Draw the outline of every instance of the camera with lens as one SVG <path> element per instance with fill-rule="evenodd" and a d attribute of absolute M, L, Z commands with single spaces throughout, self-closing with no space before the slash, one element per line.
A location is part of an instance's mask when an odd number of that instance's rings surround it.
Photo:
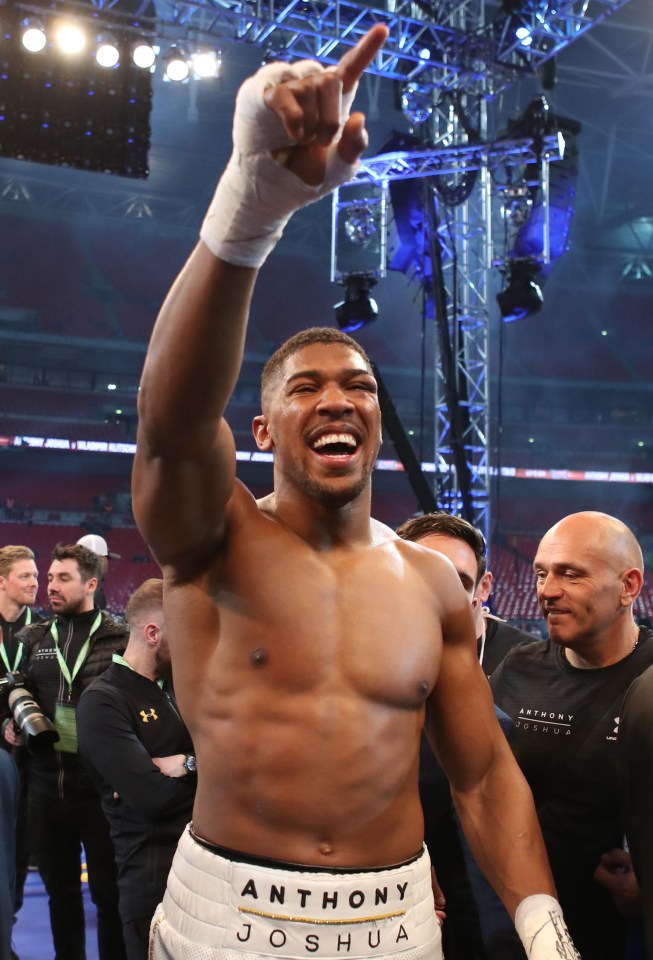
<path fill-rule="evenodd" d="M 0 704 L 6 699 L 15 724 L 20 732 L 29 751 L 34 753 L 59 740 L 59 734 L 50 720 L 43 713 L 39 705 L 33 697 L 28 688 L 26 679 L 20 671 L 6 673 L 5 677 L 0 679 Z"/>

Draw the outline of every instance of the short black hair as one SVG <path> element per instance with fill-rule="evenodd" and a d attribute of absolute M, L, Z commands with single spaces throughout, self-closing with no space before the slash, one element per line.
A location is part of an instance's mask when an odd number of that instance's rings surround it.
<path fill-rule="evenodd" d="M 432 534 L 447 536 L 461 540 L 468 544 L 475 555 L 477 566 L 476 586 L 480 581 L 487 569 L 487 548 L 485 538 L 481 531 L 463 518 L 441 511 L 436 511 L 408 520 L 395 531 L 402 539 L 416 542 Z"/>
<path fill-rule="evenodd" d="M 281 344 L 268 360 L 263 368 L 261 376 L 261 404 L 264 405 L 264 400 L 270 389 L 279 376 L 285 361 L 304 347 L 316 344 L 342 344 L 356 351 L 362 358 L 370 373 L 373 373 L 372 364 L 367 354 L 360 344 L 347 334 L 335 328 L 327 327 L 313 327 L 299 332 Z"/>
<path fill-rule="evenodd" d="M 52 552 L 52 560 L 62 561 L 68 559 L 72 559 L 77 563 L 80 573 L 82 582 L 85 583 L 92 578 L 96 578 L 100 582 L 103 576 L 103 570 L 100 557 L 94 552 L 82 545 L 77 544 L 66 545 L 59 543 Z"/>

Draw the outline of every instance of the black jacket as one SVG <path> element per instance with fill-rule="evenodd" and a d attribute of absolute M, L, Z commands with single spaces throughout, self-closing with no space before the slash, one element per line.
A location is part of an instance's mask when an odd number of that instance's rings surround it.
<path fill-rule="evenodd" d="M 122 664 L 115 663 L 84 692 L 78 707 L 78 732 L 80 753 L 101 796 L 103 810 L 109 822 L 118 866 L 121 917 L 123 922 L 152 915 L 164 892 L 167 877 L 178 840 L 191 817 L 196 785 L 196 777 L 172 778 L 162 774 L 151 758 L 193 752 L 192 742 L 179 714 L 171 691 Z"/>
<path fill-rule="evenodd" d="M 129 629 L 125 623 L 103 610 L 101 624 L 92 637 L 88 654 L 72 684 L 72 692 L 69 699 L 68 684 L 62 674 L 51 632 L 52 623 L 56 618 L 59 637 L 59 647 L 71 672 L 77 656 L 87 638 L 98 613 L 97 609 L 71 617 L 58 616 L 26 627 L 17 634 L 17 638 L 25 643 L 21 667 L 26 676 L 30 690 L 45 715 L 54 720 L 56 702 L 61 699 L 76 705 L 84 689 L 110 666 L 113 652 L 125 650 Z M 77 754 L 59 752 L 54 744 L 30 755 L 28 776 L 30 796 L 45 799 L 76 800 L 97 795 Z"/>

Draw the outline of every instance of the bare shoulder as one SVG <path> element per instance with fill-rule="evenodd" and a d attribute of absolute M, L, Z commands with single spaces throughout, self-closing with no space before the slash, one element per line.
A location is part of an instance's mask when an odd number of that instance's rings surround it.
<path fill-rule="evenodd" d="M 469 600 L 463 588 L 458 574 L 452 562 L 445 556 L 432 549 L 411 541 L 406 541 L 399 538 L 397 548 L 401 555 L 406 566 L 410 565 L 415 574 L 425 585 L 431 593 L 443 626 L 452 618 L 456 620 L 462 615 L 463 620 L 471 619 Z"/>
<path fill-rule="evenodd" d="M 447 584 L 452 578 L 459 583 L 458 577 L 452 563 L 448 558 L 434 550 L 423 546 L 418 543 L 401 539 L 395 535 L 398 550 L 405 558 L 406 562 L 411 563 L 423 576 L 441 579 Z"/>
<path fill-rule="evenodd" d="M 413 576 L 420 578 L 437 599 L 443 602 L 439 604 L 442 610 L 447 606 L 447 598 L 454 598 L 456 606 L 460 601 L 461 594 L 464 595 L 457 572 L 449 559 L 441 554 L 416 542 L 404 540 L 389 528 L 385 528 L 388 532 L 391 539 L 391 544 L 405 569 L 410 571 Z"/>

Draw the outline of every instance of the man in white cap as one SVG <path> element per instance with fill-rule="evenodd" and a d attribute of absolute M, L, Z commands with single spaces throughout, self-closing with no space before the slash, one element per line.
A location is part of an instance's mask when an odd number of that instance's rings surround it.
<path fill-rule="evenodd" d="M 121 558 L 118 554 L 109 550 L 107 542 L 102 536 L 95 534 L 88 534 L 78 539 L 77 543 L 89 549 L 95 553 L 100 557 L 102 568 L 102 580 L 98 585 L 95 595 L 95 602 L 99 609 L 106 609 L 107 603 L 103 585 L 108 569 L 110 559 L 117 560 Z"/>

